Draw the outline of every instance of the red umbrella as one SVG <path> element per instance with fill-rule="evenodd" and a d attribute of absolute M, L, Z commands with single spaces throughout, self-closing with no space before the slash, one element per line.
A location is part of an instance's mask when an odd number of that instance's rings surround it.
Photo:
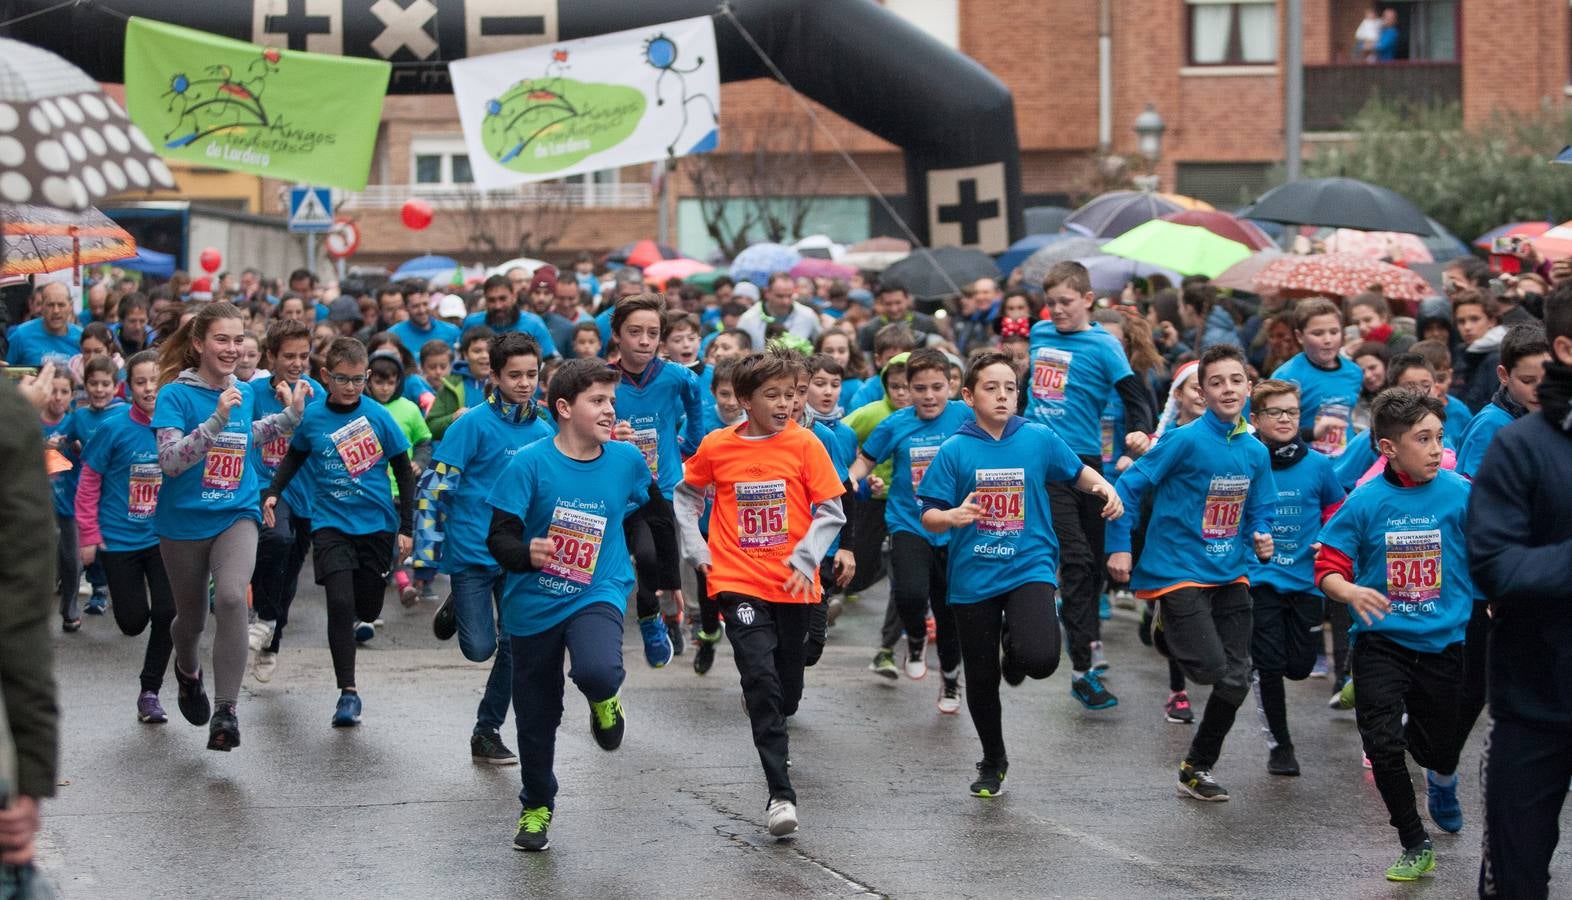
<path fill-rule="evenodd" d="M 674 248 L 648 239 L 644 239 L 621 247 L 608 255 L 607 262 L 643 268 L 659 261 L 682 258 L 682 254 Z"/>
<path fill-rule="evenodd" d="M 686 258 L 669 260 L 660 260 L 643 267 L 644 280 L 664 286 L 671 278 L 686 279 L 695 274 L 712 271 L 714 267 L 699 261 Z"/>
<path fill-rule="evenodd" d="M 1375 260 L 1344 254 L 1331 253 L 1306 256 L 1285 256 L 1266 266 L 1256 275 L 1253 283 L 1256 289 L 1331 295 L 1345 297 L 1360 293 L 1375 287 L 1389 300 L 1416 302 L 1435 293 L 1422 276 L 1410 270 Z"/>
<path fill-rule="evenodd" d="M 1163 220 L 1180 224 L 1198 226 L 1220 236 L 1238 242 L 1255 251 L 1275 248 L 1273 240 L 1255 224 L 1221 211 L 1185 210 L 1161 216 Z"/>
<path fill-rule="evenodd" d="M 809 257 L 805 257 L 787 272 L 793 277 L 816 277 L 850 279 L 858 273 L 857 267 L 837 263 L 830 260 Z"/>

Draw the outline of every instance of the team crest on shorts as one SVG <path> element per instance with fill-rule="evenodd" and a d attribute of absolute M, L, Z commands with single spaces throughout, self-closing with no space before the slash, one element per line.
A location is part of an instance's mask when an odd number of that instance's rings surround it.
<path fill-rule="evenodd" d="M 739 622 L 744 625 L 751 625 L 755 619 L 755 610 L 749 605 L 744 603 L 738 605 L 735 613 Z"/>

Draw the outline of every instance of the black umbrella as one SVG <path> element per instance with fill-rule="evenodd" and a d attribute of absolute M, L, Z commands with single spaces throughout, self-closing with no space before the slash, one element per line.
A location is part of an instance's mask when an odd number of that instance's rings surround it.
<path fill-rule="evenodd" d="M 1065 224 L 1086 234 L 1091 237 L 1109 239 L 1117 237 L 1141 224 L 1168 214 L 1183 211 L 1182 207 L 1159 194 L 1143 191 L 1113 191 L 1095 197 L 1067 217 Z"/>
<path fill-rule="evenodd" d="M 960 289 L 980 278 L 997 278 L 999 274 L 993 258 L 979 250 L 954 247 L 943 247 L 931 251 L 920 248 L 888 268 L 881 276 L 882 283 L 900 283 L 915 300 L 934 301 L 959 295 Z"/>
<path fill-rule="evenodd" d="M 1025 222 L 1026 234 L 1051 234 L 1062 230 L 1071 210 L 1058 206 L 1040 206 L 1026 208 L 1023 213 Z"/>
<path fill-rule="evenodd" d="M 1247 214 L 1253 219 L 1370 231 L 1389 231 L 1429 235 L 1434 231 L 1426 217 L 1409 200 L 1390 190 L 1352 178 L 1334 177 L 1290 182 L 1264 193 Z"/>

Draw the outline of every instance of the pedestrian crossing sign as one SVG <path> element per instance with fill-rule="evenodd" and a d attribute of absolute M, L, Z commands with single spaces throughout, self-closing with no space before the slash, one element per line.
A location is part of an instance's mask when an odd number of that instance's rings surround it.
<path fill-rule="evenodd" d="M 334 223 L 331 189 L 325 187 L 296 186 L 291 188 L 288 227 L 289 232 L 324 233 L 332 230 Z"/>

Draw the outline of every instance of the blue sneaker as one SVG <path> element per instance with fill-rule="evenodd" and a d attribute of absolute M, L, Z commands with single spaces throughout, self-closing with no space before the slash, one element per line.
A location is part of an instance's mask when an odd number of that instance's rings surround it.
<path fill-rule="evenodd" d="M 354 638 L 359 643 L 366 643 L 375 637 L 375 627 L 371 622 L 356 621 L 354 625 Z"/>
<path fill-rule="evenodd" d="M 1323 679 L 1330 677 L 1330 669 L 1327 657 L 1323 654 L 1317 654 L 1315 661 L 1309 674 L 1309 678 L 1319 678 Z"/>
<path fill-rule="evenodd" d="M 1102 620 L 1110 620 L 1112 617 L 1112 608 L 1110 599 L 1107 593 L 1102 593 L 1099 597 L 1099 618 Z"/>
<path fill-rule="evenodd" d="M 331 723 L 333 727 L 353 727 L 361 723 L 362 703 L 358 693 L 351 691 L 343 691 L 339 697 Z"/>
<path fill-rule="evenodd" d="M 1440 785 L 1434 779 L 1434 773 L 1427 770 L 1426 775 L 1429 815 L 1436 825 L 1449 833 L 1458 833 L 1463 826 L 1463 815 L 1457 796 L 1457 775 L 1451 785 Z"/>
<path fill-rule="evenodd" d="M 1070 694 L 1089 710 L 1104 710 L 1117 706 L 1118 700 L 1102 683 L 1100 673 L 1094 669 L 1088 672 L 1084 676 L 1072 675 Z"/>
<path fill-rule="evenodd" d="M 104 615 L 108 607 L 109 601 L 109 596 L 106 589 L 94 589 L 85 606 L 85 613 L 92 615 Z"/>
<path fill-rule="evenodd" d="M 666 666 L 673 658 L 673 647 L 665 624 L 660 615 L 656 614 L 639 620 L 639 625 L 643 641 L 646 659 L 651 668 L 660 668 Z"/>

